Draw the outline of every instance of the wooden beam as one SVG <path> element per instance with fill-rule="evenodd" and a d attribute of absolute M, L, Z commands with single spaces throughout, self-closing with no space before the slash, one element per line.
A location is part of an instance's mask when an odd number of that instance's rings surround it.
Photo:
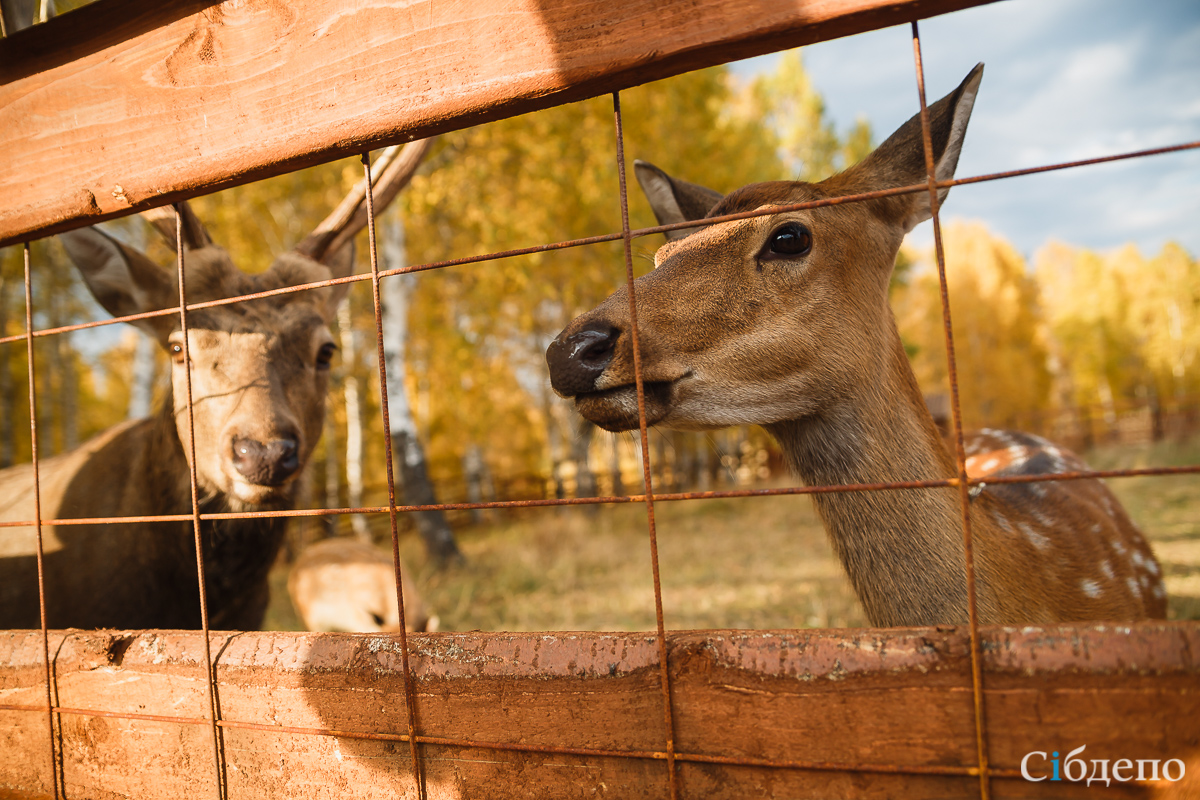
<path fill-rule="evenodd" d="M 494 0 L 490 2 L 393 0 L 351 5 L 339 0 L 309 0 L 303 3 L 130 0 L 103 0 L 0 41 L 0 245 L 60 231 L 378 147 L 582 99 L 715 64 L 870 30 L 989 2 L 985 0 L 634 0 Z"/>
<path fill-rule="evenodd" d="M 940 628 L 785 632 L 724 631 L 669 634 L 669 654 L 683 798 L 800 797 L 959 798 L 977 795 L 978 782 L 965 771 L 976 762 L 966 630 Z M 518 798 L 667 796 L 656 639 L 645 633 L 453 633 L 410 636 L 418 731 L 429 797 Z M 353 794 L 356 798 L 414 796 L 409 746 L 394 735 L 406 732 L 404 684 L 395 636 L 267 633 L 212 634 L 230 797 L 311 798 Z M 1136 625 L 985 629 L 983 653 L 988 736 L 996 797 L 1045 796 L 1047 787 L 1020 779 L 1020 762 L 1029 751 L 1067 752 L 1086 744 L 1085 759 L 1184 760 L 1192 789 L 1200 769 L 1200 628 L 1190 623 L 1141 623 Z M 212 796 L 214 776 L 200 633 L 69 632 L 52 633 L 57 706 L 81 711 L 60 714 L 66 796 L 164 798 Z M 51 792 L 50 757 L 40 631 L 0 632 L 0 736 L 0 797 L 35 797 Z M 1114 782 L 1105 797 L 1142 797 L 1157 785 Z M 1084 784 L 1054 783 L 1054 797 L 1091 797 Z M 1050 764 L 1034 758 L 1033 774 L 1049 775 Z M 761 759 L 799 764 L 765 767 Z"/>

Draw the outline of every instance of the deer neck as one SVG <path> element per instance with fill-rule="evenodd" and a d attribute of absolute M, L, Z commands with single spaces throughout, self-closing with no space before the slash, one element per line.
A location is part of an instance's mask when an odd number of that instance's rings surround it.
<path fill-rule="evenodd" d="M 268 597 L 267 578 L 286 534 L 286 520 L 282 518 L 250 518 L 244 519 L 202 520 L 201 531 L 211 627 L 252 630 L 260 626 Z M 147 496 L 157 498 L 150 513 L 191 513 L 191 480 L 183 443 L 179 437 L 172 396 L 169 391 L 158 413 L 148 421 L 148 444 L 139 470 L 145 475 L 141 482 L 130 482 L 148 489 Z M 200 486 L 200 513 L 222 513 L 231 511 L 227 496 Z M 190 521 L 178 526 L 179 535 L 188 540 L 195 535 Z M 183 566 L 191 572 L 190 585 L 194 586 L 194 568 L 190 563 Z"/>
<path fill-rule="evenodd" d="M 960 503 L 958 492 L 950 488 L 813 494 L 813 501 L 836 551 L 872 624 L 883 626 L 948 623 L 967 619 Z M 893 323 L 874 373 L 878 378 L 816 415 L 766 426 L 779 442 L 792 469 L 809 486 L 947 479 L 955 475 L 954 464 L 924 403 Z"/>

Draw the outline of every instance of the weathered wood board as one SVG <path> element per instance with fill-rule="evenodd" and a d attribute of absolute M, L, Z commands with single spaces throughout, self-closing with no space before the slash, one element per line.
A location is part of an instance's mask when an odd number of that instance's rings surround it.
<path fill-rule="evenodd" d="M 978 779 L 965 774 L 910 774 L 923 768 L 966 768 L 976 763 L 967 636 L 962 628 L 835 631 L 717 631 L 668 634 L 680 797 L 963 798 L 978 795 Z M 447 633 L 410 636 L 418 735 L 447 741 L 419 745 L 429 798 L 667 797 L 665 737 L 655 637 L 639 633 Z M 1195 623 L 1146 623 L 1134 625 L 985 630 L 985 697 L 991 765 L 1008 776 L 992 778 L 993 797 L 1091 797 L 1086 785 L 1024 782 L 1018 773 L 1023 755 L 1034 750 L 1066 752 L 1086 744 L 1086 759 L 1180 759 L 1200 773 L 1200 631 Z M 298 732 L 283 728 L 402 734 L 408 729 L 397 637 L 341 634 L 215 633 L 211 637 L 231 798 L 416 797 L 408 743 Z M 200 633 L 71 632 L 51 634 L 59 708 L 185 718 L 187 723 L 65 713 L 60 716 L 67 797 L 215 797 L 215 769 L 209 725 Z M 0 632 L 0 706 L 27 710 L 0 710 L 0 797 L 39 797 L 52 791 L 48 723 L 45 704 L 41 632 Z M 1180 783 L 1113 783 L 1104 796 L 1141 797 L 1198 787 L 1191 773 Z M 718 758 L 840 763 L 841 769 L 716 764 Z M 531 752 L 468 745 L 486 743 L 636 754 Z"/>
<path fill-rule="evenodd" d="M 59 231 L 377 147 L 581 99 L 707 66 L 974 6 L 992 0 L 614 0 L 492 0 L 488 2 L 388 0 L 352 4 L 337 0 L 285 3 L 263 0 L 161 2 L 157 0 L 103 0 L 0 41 L 0 245 Z"/>

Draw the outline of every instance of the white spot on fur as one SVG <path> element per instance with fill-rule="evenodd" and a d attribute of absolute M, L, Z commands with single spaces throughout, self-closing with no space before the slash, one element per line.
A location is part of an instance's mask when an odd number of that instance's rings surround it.
<path fill-rule="evenodd" d="M 1151 559 L 1147 559 L 1146 565 L 1146 569 L 1150 574 L 1155 576 L 1159 575 L 1160 571 L 1159 565 L 1157 563 L 1153 558 L 1149 558 Z"/>
<path fill-rule="evenodd" d="M 1164 598 L 1166 595 L 1165 590 L 1162 584 L 1160 582 L 1154 586 L 1153 591 L 1153 595 L 1157 598 Z"/>
<path fill-rule="evenodd" d="M 997 513 L 994 518 L 998 525 L 1007 532 L 1012 532 L 1012 527 L 1008 519 L 1003 514 Z"/>
<path fill-rule="evenodd" d="M 999 461 L 995 458 L 990 458 L 981 465 L 981 470 L 985 472 L 990 472 L 995 469 L 999 465 Z"/>
<path fill-rule="evenodd" d="M 1136 567 L 1143 568 L 1146 560 L 1143 555 L 1139 550 L 1136 549 L 1132 551 L 1130 558 L 1132 562 Z"/>
<path fill-rule="evenodd" d="M 1126 579 L 1126 584 L 1129 589 L 1131 594 L 1139 599 L 1142 597 L 1142 592 L 1137 582 L 1134 578 L 1131 577 Z"/>
<path fill-rule="evenodd" d="M 1029 541 L 1039 550 L 1045 550 L 1050 546 L 1051 540 L 1046 536 L 1036 531 L 1026 523 L 1019 523 L 1019 528 Z"/>
<path fill-rule="evenodd" d="M 1124 555 L 1126 551 L 1125 545 L 1119 540 L 1113 540 L 1111 544 L 1114 551 L 1119 555 Z"/>
<path fill-rule="evenodd" d="M 1083 579 L 1080 583 L 1080 587 L 1084 594 L 1092 598 L 1097 598 L 1101 595 L 1101 590 L 1100 586 L 1097 582 L 1090 579 Z"/>
<path fill-rule="evenodd" d="M 1062 472 L 1066 471 L 1067 465 L 1059 448 L 1048 442 L 1043 442 L 1043 450 L 1051 459 L 1053 472 Z"/>
<path fill-rule="evenodd" d="M 1095 523 L 1097 524 L 1092 525 L 1091 530 L 1092 533 L 1097 534 L 1101 533 L 1102 527 L 1099 523 Z"/>
<path fill-rule="evenodd" d="M 1115 579 L 1114 571 L 1109 561 L 1105 560 L 1101 562 L 1100 568 L 1107 580 L 1111 581 Z"/>

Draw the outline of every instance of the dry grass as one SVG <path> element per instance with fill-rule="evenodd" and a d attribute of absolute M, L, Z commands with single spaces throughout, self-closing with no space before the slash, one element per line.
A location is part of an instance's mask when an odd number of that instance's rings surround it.
<path fill-rule="evenodd" d="M 633 504 L 612 507 L 532 509 L 490 524 L 457 532 L 468 564 L 445 571 L 435 571 L 426 562 L 419 542 L 411 534 L 402 540 L 402 555 L 444 630 L 653 630 L 656 626 L 645 507 Z M 865 617 L 829 547 L 809 498 L 800 495 L 656 504 L 665 625 L 670 629 L 842 627 L 865 626 Z M 1171 617 L 1200 620 L 1200 476 L 1120 478 L 1109 483 L 1151 540 L 1166 572 Z M 1097 469 L 1200 463 L 1199 442 L 1186 446 L 1164 444 L 1149 448 L 1112 447 L 1089 453 L 1089 460 Z M 298 625 L 286 597 L 284 570 L 278 569 L 267 624 L 270 629 L 296 629 Z M 386 517 L 372 520 L 386 534 Z"/>
<path fill-rule="evenodd" d="M 1164 571 L 1171 619 L 1200 619 L 1200 475 L 1179 475 L 1174 476 L 1144 476 L 1109 480 L 1109 485 L 1149 539 Z M 1200 440 L 1184 445 L 1163 443 L 1147 448 L 1112 447 L 1098 449 L 1089 455 L 1089 462 L 1096 469 L 1142 468 L 1153 466 L 1175 466 L 1200 464 Z"/>

